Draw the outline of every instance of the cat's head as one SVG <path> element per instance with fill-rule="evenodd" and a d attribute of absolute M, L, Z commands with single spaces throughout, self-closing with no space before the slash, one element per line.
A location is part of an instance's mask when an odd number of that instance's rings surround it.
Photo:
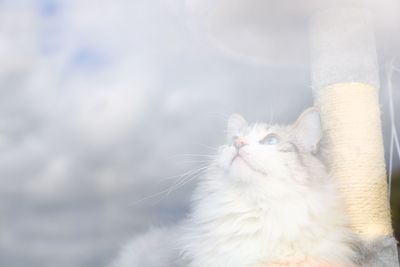
<path fill-rule="evenodd" d="M 291 179 L 298 182 L 306 178 L 307 172 L 307 166 L 302 162 L 304 158 L 312 157 L 322 136 L 322 133 L 319 113 L 316 108 L 310 108 L 303 112 L 294 124 L 286 126 L 270 125 L 262 123 L 249 124 L 243 117 L 237 114 L 232 115 L 228 120 L 227 133 L 227 145 L 223 146 L 220 150 L 217 161 L 219 166 L 227 173 L 229 178 L 238 181 L 247 182 L 261 186 L 267 186 L 273 183 L 282 182 L 286 183 Z"/>

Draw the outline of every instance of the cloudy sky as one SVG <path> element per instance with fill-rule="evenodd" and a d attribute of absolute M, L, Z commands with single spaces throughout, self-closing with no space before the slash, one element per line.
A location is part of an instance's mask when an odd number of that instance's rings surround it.
<path fill-rule="evenodd" d="M 11 267 L 30 266 L 51 267 L 106 266 L 127 239 L 153 225 L 172 223 L 182 217 L 188 207 L 188 201 L 194 182 L 167 195 L 156 195 L 173 185 L 179 175 L 203 165 L 201 155 L 211 155 L 215 147 L 224 141 L 224 126 L 227 116 L 233 112 L 241 112 L 250 120 L 264 120 L 285 123 L 292 122 L 301 111 L 312 103 L 306 47 L 294 20 L 289 19 L 285 26 L 286 30 L 299 39 L 298 52 L 294 54 L 286 43 L 274 45 L 273 57 L 256 45 L 247 49 L 253 53 L 239 55 L 227 50 L 214 48 L 196 26 L 198 16 L 207 6 L 199 6 L 192 0 L 188 4 L 180 0 L 82 0 L 0 0 L 0 230 L 0 265 Z M 386 145 L 390 131 L 387 91 L 384 85 L 380 92 Z M 384 58 L 395 56 L 399 51 L 387 47 L 383 37 L 379 41 Z M 394 75 L 393 84 L 400 84 L 400 75 Z M 272 35 L 266 34 L 261 38 L 274 42 Z M 399 103 L 400 93 L 395 89 L 394 100 Z M 255 52 L 262 54 L 262 61 L 255 60 Z M 239 42 L 240 49 L 249 44 Z M 386 66 L 383 58 L 381 66 Z"/>

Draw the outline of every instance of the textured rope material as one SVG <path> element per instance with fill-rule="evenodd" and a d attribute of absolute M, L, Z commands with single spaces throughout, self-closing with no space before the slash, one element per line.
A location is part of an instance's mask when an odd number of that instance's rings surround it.
<path fill-rule="evenodd" d="M 392 234 L 392 230 L 386 178 L 383 144 L 381 128 L 379 102 L 377 89 L 367 84 L 359 83 L 341 83 L 322 88 L 317 101 L 321 114 L 322 123 L 326 139 L 326 147 L 328 163 L 332 175 L 337 179 L 339 187 L 342 193 L 353 230 L 361 235 L 363 239 L 370 240 L 379 237 Z"/>

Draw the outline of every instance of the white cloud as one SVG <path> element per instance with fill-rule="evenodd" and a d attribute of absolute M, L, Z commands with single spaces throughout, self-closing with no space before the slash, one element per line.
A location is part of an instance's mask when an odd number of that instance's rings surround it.
<path fill-rule="evenodd" d="M 32 10 L 31 6 L 27 3 L 27 8 L 22 9 L 18 6 L 8 5 L 5 3 L 0 3 L 0 57 L 2 60 L 1 68 L 2 76 L 18 72 L 28 71 L 34 64 L 37 54 L 37 49 L 38 41 L 37 37 L 38 31 L 38 18 L 36 13 Z"/>

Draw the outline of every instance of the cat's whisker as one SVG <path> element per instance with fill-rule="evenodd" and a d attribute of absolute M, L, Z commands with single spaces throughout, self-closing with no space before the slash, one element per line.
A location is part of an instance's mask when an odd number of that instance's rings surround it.
<path fill-rule="evenodd" d="M 202 174 L 204 173 L 197 173 L 198 175 L 197 177 L 195 172 L 192 176 L 189 175 L 188 177 L 194 178 L 187 181 L 185 181 L 182 185 L 179 181 L 180 185 L 175 184 L 172 186 L 159 192 L 153 194 L 142 198 L 132 203 L 132 206 L 138 205 L 144 201 L 149 200 L 155 198 L 159 196 L 161 197 L 164 195 L 165 197 L 169 196 L 172 192 L 182 187 L 186 184 L 191 180 L 195 179 L 194 176 L 196 176 L 196 178 Z"/>
<path fill-rule="evenodd" d="M 213 162 L 210 160 L 188 160 L 186 161 L 182 161 L 178 162 L 178 164 L 187 166 L 188 165 L 207 165 Z"/>
<path fill-rule="evenodd" d="M 161 196 L 169 191 L 167 190 L 169 189 L 164 189 L 166 190 L 163 190 L 159 192 L 153 194 L 142 198 L 138 200 L 133 202 L 131 205 L 134 206 L 139 204 L 143 202 L 144 201 L 152 199 L 156 197 Z"/>
<path fill-rule="evenodd" d="M 212 159 L 188 159 L 184 160 L 181 160 L 180 163 L 205 163 L 212 162 Z"/>
<path fill-rule="evenodd" d="M 203 175 L 208 171 L 206 170 L 202 170 L 204 171 L 200 171 L 200 172 L 189 177 L 178 186 L 180 187 L 177 187 L 173 190 L 176 190 L 184 186 L 188 183 Z M 172 192 L 171 190 L 170 194 Z"/>
<path fill-rule="evenodd" d="M 208 170 L 211 167 L 209 166 L 205 166 L 200 168 L 199 168 L 195 170 L 190 171 L 180 177 L 182 178 L 174 184 L 169 188 L 170 192 L 168 194 L 178 188 L 182 186 L 182 184 L 184 184 L 187 179 L 191 179 L 189 178 L 198 174 Z"/>
<path fill-rule="evenodd" d="M 174 155 L 168 158 L 173 159 L 181 157 L 191 157 L 208 158 L 215 158 L 215 155 L 201 154 L 177 154 L 179 155 Z"/>
<path fill-rule="evenodd" d="M 199 143 L 193 143 L 194 145 L 198 145 L 205 148 L 209 149 L 213 151 L 217 151 L 218 149 L 219 148 L 212 147 L 205 144 Z"/>
<path fill-rule="evenodd" d="M 163 195 L 166 197 L 170 195 L 173 191 L 177 190 L 185 185 L 191 181 L 204 174 L 210 167 L 214 166 L 214 162 L 210 164 L 197 169 L 188 171 L 183 174 L 169 177 L 167 179 L 175 178 L 179 178 L 180 179 L 171 186 L 161 191 L 148 196 L 142 198 L 132 203 L 132 205 L 136 205 L 141 203 L 144 201 L 152 199 L 158 197 L 162 197 Z"/>
<path fill-rule="evenodd" d="M 182 178 L 181 180 L 185 179 L 188 176 L 193 175 L 199 172 L 204 170 L 208 170 L 211 166 L 215 166 L 214 165 L 213 163 L 209 164 L 208 164 L 205 166 L 200 167 L 194 170 L 189 171 L 180 176 Z M 176 182 L 178 183 L 181 181 Z"/>
<path fill-rule="evenodd" d="M 182 174 L 180 174 L 169 176 L 160 179 L 163 180 L 169 180 L 177 178 L 179 179 L 183 177 L 191 174 L 191 172 L 195 172 L 197 169 L 193 170 L 191 170 L 187 171 Z M 205 160 L 204 162 L 198 161 L 200 162 L 192 162 L 195 163 L 202 163 L 200 167 L 200 168 L 208 166 L 214 166 L 216 163 L 210 160 Z"/>
<path fill-rule="evenodd" d="M 188 175 L 192 172 L 196 170 L 190 170 L 188 171 L 187 171 L 182 174 L 175 175 L 163 178 L 163 180 L 167 180 L 177 178 L 182 178 L 184 176 Z"/>
<path fill-rule="evenodd" d="M 170 176 L 166 177 L 160 179 L 162 180 L 169 180 L 177 178 L 181 178 L 182 176 L 182 174 L 179 174 L 177 175 Z"/>
<path fill-rule="evenodd" d="M 188 176 L 185 180 L 180 181 L 179 183 L 174 185 L 169 188 L 168 189 L 166 193 L 166 196 L 168 196 L 173 192 L 177 190 L 185 185 L 187 181 L 189 181 L 192 176 Z"/>
<path fill-rule="evenodd" d="M 181 188 L 190 182 L 201 176 L 201 175 L 205 173 L 204 172 L 200 172 L 191 176 L 188 176 L 187 179 L 186 179 L 180 183 L 181 184 L 175 186 L 175 187 L 170 189 L 166 194 L 167 196 L 171 194 L 174 191 L 179 189 L 180 188 Z"/>

